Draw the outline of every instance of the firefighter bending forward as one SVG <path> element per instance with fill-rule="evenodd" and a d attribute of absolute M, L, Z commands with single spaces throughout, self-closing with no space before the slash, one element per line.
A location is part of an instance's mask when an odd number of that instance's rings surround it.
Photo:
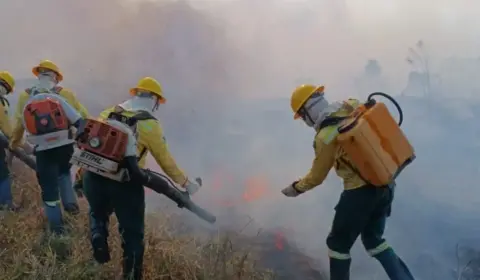
<path fill-rule="evenodd" d="M 143 271 L 145 199 L 144 189 L 141 182 L 135 180 L 120 182 L 107 178 L 84 169 L 83 178 L 83 190 L 90 206 L 90 218 L 91 240 L 94 257 L 98 263 L 105 263 L 109 261 L 110 257 L 107 239 L 109 217 L 114 211 L 118 220 L 120 233 L 122 237 L 123 259 L 123 273 L 125 278 L 142 279 Z M 140 80 L 136 86 L 130 90 L 132 98 L 112 108 L 106 110 L 101 113 L 100 119 L 106 120 L 111 112 L 115 111 L 129 118 L 146 113 L 151 116 L 137 121 L 135 130 L 137 145 L 136 153 L 139 167 L 144 168 L 147 152 L 150 152 L 160 166 L 169 177 L 184 188 L 192 195 L 201 187 L 190 181 L 179 168 L 170 154 L 164 139 L 162 130 L 158 122 L 152 115 L 165 100 L 161 86 L 155 79 L 147 77 Z"/>
<path fill-rule="evenodd" d="M 31 70 L 38 79 L 37 83 L 20 94 L 15 113 L 15 124 L 10 141 L 10 148 L 16 148 L 22 141 L 24 131 L 27 130 L 27 141 L 33 145 L 37 166 L 36 172 L 38 181 L 42 191 L 42 199 L 44 203 L 44 210 L 49 222 L 51 230 L 56 233 L 63 233 L 63 221 L 60 205 L 60 200 L 66 213 L 79 214 L 79 209 L 76 196 L 73 187 L 70 170 L 71 166 L 69 162 L 74 150 L 73 144 L 74 140 L 72 126 L 79 126 L 83 118 L 88 115 L 85 109 L 78 101 L 72 92 L 56 85 L 63 80 L 63 76 L 58 67 L 51 61 L 45 60 Z"/>
<path fill-rule="evenodd" d="M 291 97 L 291 107 L 295 115 L 295 119 L 301 118 L 308 126 L 314 128 L 317 133 L 314 141 L 315 157 L 311 170 L 306 176 L 282 190 L 283 194 L 289 197 L 295 197 L 321 184 L 327 176 L 331 168 L 335 166 L 336 174 L 344 180 L 344 190 L 335 208 L 336 212 L 330 234 L 327 239 L 327 245 L 329 249 L 330 269 L 330 280 L 349 280 L 351 258 L 349 252 L 359 235 L 367 252 L 380 262 L 390 279 L 395 280 L 410 280 L 414 278 L 405 264 L 383 238 L 386 220 L 390 214 L 393 197 L 393 191 L 389 186 L 381 187 L 371 186 L 362 180 L 352 168 L 351 162 L 343 150 L 336 143 L 337 125 L 326 126 L 329 117 L 346 117 L 360 104 L 358 100 L 350 99 L 344 102 L 329 103 L 324 96 L 324 86 L 302 85 L 294 90 Z"/>

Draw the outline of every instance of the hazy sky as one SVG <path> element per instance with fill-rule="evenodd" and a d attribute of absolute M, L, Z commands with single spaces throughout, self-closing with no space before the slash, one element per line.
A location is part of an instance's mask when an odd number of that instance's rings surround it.
<path fill-rule="evenodd" d="M 419 0 L 300 0 L 296 1 L 278 0 L 219 0 L 215 1 L 189 0 L 210 19 L 208 25 L 220 30 L 210 43 L 223 51 L 227 56 L 221 59 L 230 66 L 222 68 L 232 81 L 223 82 L 225 87 L 236 88 L 244 96 L 262 96 L 279 97 L 287 95 L 296 84 L 304 82 L 326 83 L 329 93 L 338 97 L 351 95 L 350 80 L 363 69 L 366 59 L 377 58 L 396 92 L 404 88 L 410 67 L 405 62 L 408 47 L 423 38 L 432 60 L 432 65 L 438 64 L 441 58 L 453 56 L 480 57 L 480 35 L 476 28 L 480 22 L 480 3 L 475 1 Z M 43 1 L 41 5 L 31 0 L 19 0 L 12 2 L 2 2 L 0 7 L 11 12 L 0 19 L 0 24 L 10 26 L 0 32 L 3 38 L 2 49 L 9 54 L 0 57 L 0 65 L 13 71 L 17 77 L 30 76 L 29 68 L 41 58 L 50 57 L 60 64 L 67 74 L 76 76 L 73 70 L 107 71 L 106 67 L 112 64 L 112 53 L 120 53 L 124 61 L 136 59 L 130 37 L 139 35 L 127 35 L 125 30 L 131 20 L 144 25 L 142 33 L 155 32 L 160 36 L 166 25 L 182 29 L 182 19 L 155 19 L 159 24 L 153 24 L 153 16 L 141 16 L 147 11 L 140 12 L 138 19 L 133 19 L 137 5 L 145 0 L 106 1 L 92 5 L 87 1 L 70 8 L 54 0 Z M 190 45 L 188 51 L 194 50 L 195 39 L 189 39 L 189 28 L 164 42 L 171 45 L 176 39 Z M 104 49 L 109 49 L 109 63 L 105 63 Z M 130 2 L 123 11 L 117 3 Z M 140 68 L 130 66 L 124 73 Z M 22 14 L 23 21 L 17 21 L 18 14 Z M 166 3 L 171 1 L 148 1 L 146 2 Z M 76 57 L 88 53 L 91 57 Z"/>

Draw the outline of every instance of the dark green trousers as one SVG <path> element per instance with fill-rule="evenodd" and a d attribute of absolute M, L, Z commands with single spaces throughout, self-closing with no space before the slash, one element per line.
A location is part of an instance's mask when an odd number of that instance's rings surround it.
<path fill-rule="evenodd" d="M 7 147 L 0 145 L 0 181 L 2 181 L 9 178 L 10 176 L 10 172 L 7 164 L 6 157 L 6 150 L 5 150 Z"/>
<path fill-rule="evenodd" d="M 42 199 L 44 203 L 44 210 L 49 222 L 50 229 L 57 233 L 62 233 L 64 229 L 63 224 L 62 209 L 61 211 L 60 200 L 63 205 L 65 211 L 72 214 L 79 214 L 79 209 L 76 195 L 73 189 L 72 178 L 70 171 L 71 167 L 70 160 L 74 150 L 73 144 L 63 146 L 43 151 L 35 151 L 36 163 L 36 173 L 39 184 L 41 188 Z"/>
<path fill-rule="evenodd" d="M 134 182 L 120 183 L 87 171 L 84 175 L 83 180 L 83 185 L 85 196 L 89 202 L 90 210 L 90 227 L 92 239 L 92 245 L 95 253 L 95 246 L 94 237 L 102 236 L 106 239 L 108 236 L 108 225 L 110 214 L 115 213 L 119 226 L 118 230 L 122 237 L 123 259 L 123 272 L 126 277 L 129 276 L 136 280 L 142 279 L 144 247 L 144 238 L 145 196 L 143 186 Z"/>
<path fill-rule="evenodd" d="M 357 189 L 344 191 L 335 209 L 336 211 L 331 231 L 327 239 L 327 244 L 330 251 L 330 280 L 349 280 L 350 262 L 351 264 L 350 250 L 358 237 L 360 236 L 363 244 L 368 253 L 379 261 L 389 278 L 393 280 L 414 280 L 413 276 L 404 262 L 385 241 L 384 234 L 387 219 L 390 215 L 393 198 L 393 187 L 376 187 L 368 185 Z"/>
<path fill-rule="evenodd" d="M 9 208 L 14 208 L 12 195 L 11 184 L 10 173 L 8 165 L 6 161 L 6 151 L 4 150 L 8 147 L 0 146 L 0 210 L 6 207 Z"/>

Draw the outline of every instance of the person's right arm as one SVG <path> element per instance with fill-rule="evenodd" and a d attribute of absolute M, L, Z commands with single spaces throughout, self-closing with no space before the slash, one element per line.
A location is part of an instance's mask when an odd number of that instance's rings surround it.
<path fill-rule="evenodd" d="M 176 183 L 184 187 L 188 180 L 187 176 L 184 173 L 177 165 L 174 159 L 170 153 L 161 128 L 157 120 L 147 120 L 143 121 L 138 121 L 137 128 L 139 136 L 139 142 L 144 145 L 154 158 L 157 163 L 168 176 Z"/>

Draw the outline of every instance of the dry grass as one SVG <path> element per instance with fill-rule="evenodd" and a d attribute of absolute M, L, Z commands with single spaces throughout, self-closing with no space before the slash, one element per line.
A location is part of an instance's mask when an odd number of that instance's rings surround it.
<path fill-rule="evenodd" d="M 41 210 L 39 189 L 35 182 L 34 174 L 26 171 L 21 163 L 15 163 L 14 170 L 22 170 L 22 172 L 14 172 L 14 192 L 16 201 L 20 201 L 23 208 L 20 213 L 3 213 L 0 217 L 0 279 L 34 279 L 38 280 L 47 279 L 77 280 L 86 279 L 119 279 L 121 271 L 121 253 L 120 242 L 115 219 L 112 219 L 110 241 L 112 253 L 112 260 L 109 264 L 101 266 L 91 260 L 91 252 L 88 236 L 86 205 L 85 201 L 81 202 L 83 211 L 79 217 L 67 217 L 68 226 L 70 234 L 65 237 L 55 238 L 46 235 L 44 229 L 45 222 Z M 194 238 L 190 236 L 174 236 L 168 228 L 165 217 L 149 217 L 147 224 L 156 226 L 147 228 L 144 270 L 145 279 L 203 279 L 207 280 L 223 279 L 273 279 L 273 274 L 267 271 L 258 269 L 247 252 L 237 251 L 228 238 L 219 237 L 209 241 L 200 243 Z"/>

